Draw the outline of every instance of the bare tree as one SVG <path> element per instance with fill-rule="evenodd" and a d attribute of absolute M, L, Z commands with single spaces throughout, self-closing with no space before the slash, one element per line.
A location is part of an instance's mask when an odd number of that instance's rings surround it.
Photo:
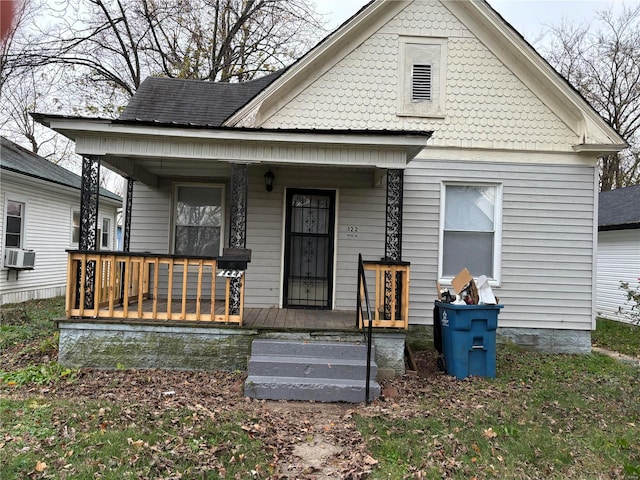
<path fill-rule="evenodd" d="M 0 97 L 3 107 L 0 111 L 0 132 L 18 143 L 27 144 L 33 151 L 54 161 L 77 167 L 68 141 L 34 123 L 28 112 L 36 110 L 78 115 L 117 116 L 146 76 L 153 75 L 214 81 L 245 81 L 286 66 L 306 51 L 325 33 L 321 17 L 315 11 L 313 2 L 302 0 L 25 0 L 18 4 L 14 22 L 7 38 L 0 46 Z M 46 22 L 39 21 L 46 16 Z"/>
<path fill-rule="evenodd" d="M 285 66 L 303 53 L 325 33 L 319 16 L 313 9 L 314 5 L 304 0 L 110 0 L 68 0 L 65 9 L 57 13 L 57 26 L 40 45 L 40 56 L 32 56 L 32 64 L 57 64 L 76 71 L 78 82 L 100 94 L 87 97 L 90 107 L 98 99 L 113 97 L 111 102 L 102 102 L 101 111 L 115 115 L 129 96 L 133 95 L 145 77 L 151 75 L 219 81 L 244 81 Z"/>
<path fill-rule="evenodd" d="M 41 18 L 46 6 L 44 0 L 24 0 L 15 4 L 14 17 L 7 35 L 0 44 L 0 102 L 2 106 L 0 117 L 0 130 L 4 136 L 15 142 L 25 144 L 34 152 L 56 163 L 73 163 L 72 145 L 68 140 L 35 123 L 28 113 L 41 107 L 55 112 L 60 109 L 61 102 L 57 86 L 63 84 L 61 80 L 62 72 L 58 69 L 49 69 L 38 66 L 39 49 L 34 57 L 38 44 L 42 41 L 44 32 L 37 27 L 38 19 Z"/>
<path fill-rule="evenodd" d="M 599 12 L 597 25 L 576 25 L 565 22 L 552 29 L 552 41 L 544 54 L 558 70 L 625 139 L 631 147 L 624 151 L 601 158 L 600 187 L 602 191 L 640 183 L 640 5 L 633 8 L 624 7 L 618 15 L 612 8 Z"/>
<path fill-rule="evenodd" d="M 34 25 L 38 16 L 42 13 L 44 7 L 42 0 L 25 0 L 15 3 L 13 14 L 13 18 L 5 37 L 0 40 L 0 92 L 3 91 L 5 82 L 12 77 L 18 74 L 30 65 L 27 59 L 30 51 L 30 44 L 39 42 L 35 40 L 33 30 L 29 30 L 29 26 Z"/>

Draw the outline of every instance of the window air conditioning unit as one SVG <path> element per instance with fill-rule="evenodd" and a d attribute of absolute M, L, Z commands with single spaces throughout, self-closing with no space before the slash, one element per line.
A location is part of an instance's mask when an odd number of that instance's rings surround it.
<path fill-rule="evenodd" d="M 35 265 L 35 251 L 26 249 L 16 248 L 5 248 L 4 257 L 4 267 L 12 269 L 33 269 Z"/>

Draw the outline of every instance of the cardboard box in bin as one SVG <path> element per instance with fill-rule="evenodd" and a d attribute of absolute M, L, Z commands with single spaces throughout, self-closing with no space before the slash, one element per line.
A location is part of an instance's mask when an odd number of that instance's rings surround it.
<path fill-rule="evenodd" d="M 479 300 L 477 287 L 471 274 L 467 268 L 465 268 L 455 276 L 452 281 L 452 286 L 456 294 L 461 296 L 467 304 L 477 305 Z"/>

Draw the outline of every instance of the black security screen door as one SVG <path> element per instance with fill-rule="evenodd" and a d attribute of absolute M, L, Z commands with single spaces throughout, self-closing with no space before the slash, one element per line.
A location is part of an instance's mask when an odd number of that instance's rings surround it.
<path fill-rule="evenodd" d="M 288 189 L 287 196 L 285 254 L 284 307 L 330 309 L 332 296 L 333 259 L 335 209 L 335 191 Z"/>

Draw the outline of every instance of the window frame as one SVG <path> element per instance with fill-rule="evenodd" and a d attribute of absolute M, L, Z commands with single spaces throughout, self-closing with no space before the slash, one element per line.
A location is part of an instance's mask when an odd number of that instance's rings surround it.
<path fill-rule="evenodd" d="M 186 187 L 191 188 L 219 188 L 221 191 L 221 207 L 222 215 L 220 227 L 220 244 L 218 256 L 222 256 L 226 235 L 226 218 L 227 214 L 226 207 L 226 185 L 223 183 L 212 183 L 190 182 L 182 182 L 178 183 L 174 183 L 172 187 L 172 193 L 170 219 L 171 217 L 170 226 L 171 233 L 170 244 L 171 253 L 176 255 L 176 229 L 177 225 L 176 218 L 176 214 L 178 195 L 178 189 Z"/>
<path fill-rule="evenodd" d="M 499 182 L 479 182 L 457 181 L 442 181 L 440 185 L 439 237 L 438 256 L 438 278 L 441 285 L 450 286 L 453 276 L 443 276 L 444 264 L 444 245 L 446 198 L 446 192 L 447 186 L 470 187 L 490 187 L 495 188 L 494 220 L 493 261 L 493 276 L 488 279 L 490 285 L 498 288 L 501 284 L 501 265 L 503 218 L 503 184 Z M 478 276 L 479 275 L 471 271 L 472 275 Z"/>
<path fill-rule="evenodd" d="M 3 214 L 4 214 L 4 228 L 3 226 L 4 234 L 2 240 L 2 246 L 5 248 L 25 248 L 26 240 L 26 230 L 27 208 L 27 201 L 20 196 L 12 195 L 8 195 L 5 197 Z M 8 233 L 7 231 L 9 214 L 8 213 L 8 206 L 9 202 L 21 205 L 20 225 L 19 242 L 19 246 L 11 246 L 7 245 L 7 237 Z M 17 217 L 13 216 L 11 217 L 15 218 Z"/>
<path fill-rule="evenodd" d="M 75 207 L 71 207 L 70 230 L 70 245 L 79 248 L 80 226 L 80 209 L 76 209 Z M 74 230 L 77 228 L 78 234 L 78 241 L 74 241 Z M 77 212 L 78 218 L 78 224 L 76 228 L 74 221 L 74 216 Z"/>
<path fill-rule="evenodd" d="M 111 217 L 106 216 L 102 216 L 101 229 L 99 230 L 100 236 L 99 234 L 100 242 L 100 249 L 109 250 L 110 248 L 112 236 L 111 234 L 112 226 L 111 228 L 112 221 Z M 104 242 L 104 237 L 105 233 L 107 236 L 106 246 Z M 108 222 L 107 228 L 105 231 L 105 221 Z"/>

